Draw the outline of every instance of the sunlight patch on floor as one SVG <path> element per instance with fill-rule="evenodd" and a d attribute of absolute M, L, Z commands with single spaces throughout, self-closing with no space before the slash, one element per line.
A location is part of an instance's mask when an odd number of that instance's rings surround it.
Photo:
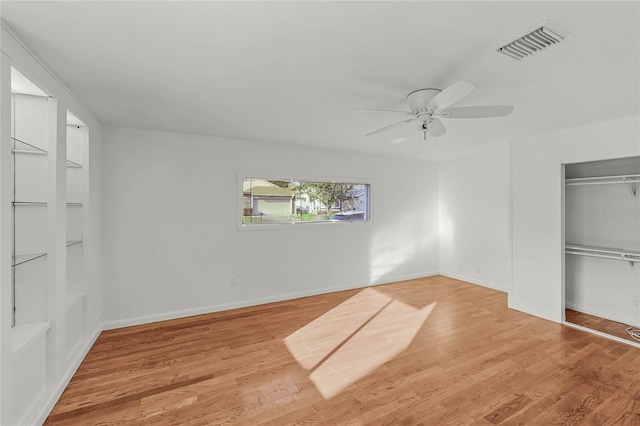
<path fill-rule="evenodd" d="M 436 301 L 421 309 L 415 308 L 371 288 L 367 288 L 284 339 L 285 344 L 294 358 L 305 369 L 312 370 L 309 377 L 321 394 L 328 400 L 406 350 L 436 305 Z"/>
<path fill-rule="evenodd" d="M 316 366 L 336 348 L 344 342 L 377 313 L 392 301 L 392 298 L 368 287 L 357 294 L 310 323 L 306 325 L 284 339 L 285 344 L 298 363 L 306 369 L 311 369 Z"/>

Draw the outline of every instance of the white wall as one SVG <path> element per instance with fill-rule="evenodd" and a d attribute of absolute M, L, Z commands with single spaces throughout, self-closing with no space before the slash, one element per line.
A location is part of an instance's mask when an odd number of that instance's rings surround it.
<path fill-rule="evenodd" d="M 557 322 L 563 320 L 562 267 L 563 251 L 562 218 L 562 163 L 587 161 L 638 155 L 640 151 L 640 117 L 633 116 L 516 140 L 512 144 L 512 216 L 513 238 L 513 282 L 510 297 L 510 307 Z"/>
<path fill-rule="evenodd" d="M 103 308 L 108 328 L 271 301 L 434 274 L 438 272 L 438 164 L 429 162 L 386 158 L 353 153 L 183 134 L 105 127 L 103 133 Z M 312 177 L 369 178 L 372 184 L 373 222 L 283 226 L 268 230 L 237 230 L 239 172 L 298 178 Z M 229 286 L 231 277 L 236 277 L 236 287 Z"/>
<path fill-rule="evenodd" d="M 508 145 L 505 141 L 493 150 L 472 156 L 444 161 L 440 162 L 440 273 L 444 275 L 504 291 L 508 291 L 509 283 L 510 242 L 509 229 L 509 154 Z"/>

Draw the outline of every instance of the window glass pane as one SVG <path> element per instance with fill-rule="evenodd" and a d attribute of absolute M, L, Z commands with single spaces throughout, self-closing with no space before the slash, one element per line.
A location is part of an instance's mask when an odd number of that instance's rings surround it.
<path fill-rule="evenodd" d="M 276 180 L 253 178 L 243 178 L 243 202 L 242 221 L 243 225 L 264 224 L 279 224 L 349 221 L 369 221 L 369 201 L 370 185 L 359 183 L 308 181 L 291 179 L 287 180 Z"/>

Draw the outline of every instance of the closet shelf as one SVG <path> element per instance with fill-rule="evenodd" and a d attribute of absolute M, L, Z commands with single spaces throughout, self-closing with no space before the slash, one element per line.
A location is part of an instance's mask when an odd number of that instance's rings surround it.
<path fill-rule="evenodd" d="M 588 246 L 574 245 L 567 244 L 565 247 L 565 253 L 575 255 L 608 259 L 617 260 L 628 262 L 633 266 L 634 263 L 640 263 L 640 251 L 612 248 Z"/>

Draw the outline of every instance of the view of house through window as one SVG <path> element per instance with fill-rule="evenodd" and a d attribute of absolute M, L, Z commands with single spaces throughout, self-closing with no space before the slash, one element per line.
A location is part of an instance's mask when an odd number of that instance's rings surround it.
<path fill-rule="evenodd" d="M 247 225 L 256 224 L 329 222 L 342 221 L 364 221 L 369 220 L 369 200 L 370 184 L 320 181 L 284 180 L 272 180 L 252 178 L 243 178 L 243 201 L 242 224 Z"/>

